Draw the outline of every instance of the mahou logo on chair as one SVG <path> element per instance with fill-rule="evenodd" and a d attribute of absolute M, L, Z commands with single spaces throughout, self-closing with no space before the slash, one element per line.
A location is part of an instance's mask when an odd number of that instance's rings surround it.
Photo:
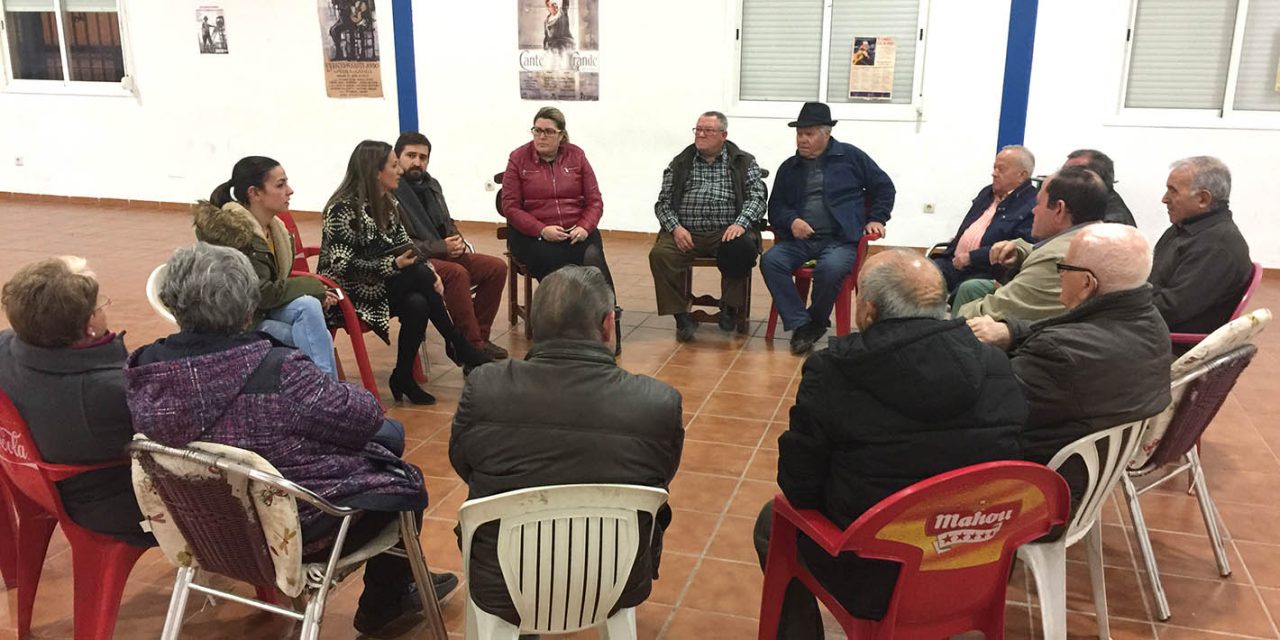
<path fill-rule="evenodd" d="M 1021 507 L 1020 502 L 1014 501 L 984 507 L 978 510 L 966 509 L 947 509 L 934 514 L 926 520 L 925 527 L 926 534 L 934 537 L 933 546 L 939 554 L 945 553 L 957 545 L 980 544 L 992 540 L 999 532 L 1004 523 L 1017 517 Z"/>

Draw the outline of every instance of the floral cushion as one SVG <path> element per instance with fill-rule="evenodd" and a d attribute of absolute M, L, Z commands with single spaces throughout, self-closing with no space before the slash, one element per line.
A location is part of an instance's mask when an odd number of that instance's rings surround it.
<path fill-rule="evenodd" d="M 1270 322 L 1272 315 L 1268 309 L 1259 309 L 1234 320 L 1216 330 L 1174 362 L 1171 368 L 1171 382 L 1190 372 L 1197 367 L 1251 341 Z M 1184 385 L 1173 390 L 1172 401 L 1164 411 L 1151 419 L 1143 436 L 1143 441 L 1130 465 L 1130 469 L 1138 469 L 1145 465 L 1158 446 L 1171 422 L 1186 389 Z"/>
<path fill-rule="evenodd" d="M 246 510 L 253 509 L 267 541 L 274 567 L 277 589 L 291 597 L 299 595 L 305 585 L 301 561 L 302 556 L 298 513 L 294 497 L 262 483 L 227 478 L 225 472 L 190 461 L 166 456 L 154 458 L 155 462 L 171 473 L 189 479 L 221 479 L 229 483 L 232 494 Z M 164 554 L 174 565 L 182 567 L 197 567 L 198 562 L 174 521 L 153 482 L 135 457 L 132 466 L 134 492 L 145 519 L 144 528 L 149 526 Z M 225 457 L 273 476 L 281 475 L 269 462 L 252 452 L 220 444 L 193 442 L 188 447 L 211 454 Z M 139 434 L 134 439 L 143 440 L 147 439 Z"/>

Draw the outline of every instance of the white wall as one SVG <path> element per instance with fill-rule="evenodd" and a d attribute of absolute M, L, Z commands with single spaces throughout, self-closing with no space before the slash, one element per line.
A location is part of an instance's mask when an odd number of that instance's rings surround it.
<path fill-rule="evenodd" d="M 243 155 L 268 155 L 282 162 L 296 191 L 293 207 L 318 211 L 338 183 L 352 147 L 364 137 L 392 137 L 398 124 L 389 0 L 379 13 L 384 97 L 380 99 L 330 99 L 325 96 L 319 22 L 315 0 L 224 0 L 230 54 L 198 55 L 194 18 L 196 3 L 141 1 L 128 2 L 127 24 L 139 98 L 127 98 L 0 93 L 0 191 L 181 202 L 208 196 L 215 186 L 229 178 L 232 164 Z M 14 167 L 15 156 L 24 157 L 24 167 Z"/>
<path fill-rule="evenodd" d="M 1153 242 L 1170 225 L 1162 199 L 1170 162 L 1193 155 L 1212 155 L 1221 158 L 1232 171 L 1233 183 L 1231 206 L 1235 219 L 1249 243 L 1253 259 L 1271 267 L 1280 266 L 1280 237 L 1270 216 L 1275 206 L 1275 176 L 1280 167 L 1280 130 L 1247 130 L 1127 126 L 1116 117 L 1124 60 L 1129 3 L 1112 0 L 1040 0 L 1025 144 L 1038 153 L 1046 170 L 1065 159 L 1066 154 L 1077 147 L 1093 147 L 1104 151 L 1116 161 L 1117 189 L 1132 210 L 1140 227 Z"/>

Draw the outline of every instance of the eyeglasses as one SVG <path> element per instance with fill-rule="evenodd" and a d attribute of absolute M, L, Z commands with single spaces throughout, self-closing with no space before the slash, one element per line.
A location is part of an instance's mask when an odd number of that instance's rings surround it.
<path fill-rule="evenodd" d="M 1090 269 L 1073 265 L 1060 261 L 1056 263 L 1056 268 L 1059 274 L 1066 272 L 1081 272 L 1086 273 L 1093 277 L 1096 281 L 1097 277 Z"/>
<path fill-rule="evenodd" d="M 107 307 L 111 305 L 112 301 L 110 297 L 104 297 L 104 301 L 101 302 L 95 307 L 94 311 L 96 312 Z"/>
<path fill-rule="evenodd" d="M 530 129 L 530 133 L 535 137 L 546 136 L 555 136 L 560 134 L 562 130 L 554 129 L 547 129 L 534 127 Z"/>
<path fill-rule="evenodd" d="M 708 136 L 712 136 L 723 132 L 723 129 L 713 128 L 704 128 L 696 127 L 691 130 L 697 135 Z"/>

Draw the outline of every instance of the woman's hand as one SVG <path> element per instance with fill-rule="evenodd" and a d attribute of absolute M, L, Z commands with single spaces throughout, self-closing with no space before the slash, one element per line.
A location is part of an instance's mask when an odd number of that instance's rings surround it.
<path fill-rule="evenodd" d="M 322 302 L 322 308 L 328 309 L 338 303 L 339 299 L 333 290 L 326 290 L 324 299 Z"/>
<path fill-rule="evenodd" d="M 398 270 L 402 270 L 415 263 L 417 259 L 416 252 L 412 249 L 410 249 L 395 258 L 395 265 Z"/>
<path fill-rule="evenodd" d="M 444 286 L 443 281 L 433 263 L 429 260 L 423 262 L 434 275 L 433 287 L 438 296 L 444 297 Z"/>
<path fill-rule="evenodd" d="M 558 225 L 548 225 L 543 228 L 540 233 L 540 237 L 545 241 L 552 242 L 562 242 L 570 238 L 570 235 L 566 232 L 564 228 Z"/>
<path fill-rule="evenodd" d="M 588 237 L 589 233 L 579 226 L 574 226 L 569 230 L 567 235 L 571 244 L 575 244 L 584 240 Z"/>

